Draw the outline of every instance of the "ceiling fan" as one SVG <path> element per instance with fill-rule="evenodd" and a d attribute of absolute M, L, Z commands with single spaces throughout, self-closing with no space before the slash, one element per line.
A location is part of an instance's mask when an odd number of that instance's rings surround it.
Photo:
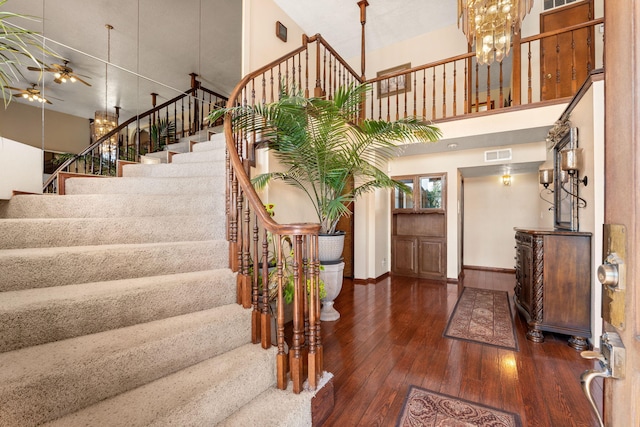
<path fill-rule="evenodd" d="M 63 64 L 52 64 L 43 68 L 33 67 L 26 67 L 30 70 L 35 71 L 40 71 L 53 72 L 55 77 L 53 82 L 60 84 L 69 81 L 73 82 L 78 81 L 88 86 L 92 85 L 79 77 L 81 76 L 86 78 L 90 78 L 87 76 L 85 76 L 74 73 L 72 68 L 68 66 L 69 61 L 65 59 Z"/>
<path fill-rule="evenodd" d="M 18 96 L 33 102 L 45 103 L 52 104 L 50 101 L 42 96 L 40 90 L 36 88 L 36 84 L 32 84 L 32 86 L 25 89 L 21 89 L 13 87 L 6 87 L 9 89 L 18 92 L 16 93 L 12 93 L 12 96 Z M 53 99 L 58 99 L 53 97 L 49 97 Z"/>

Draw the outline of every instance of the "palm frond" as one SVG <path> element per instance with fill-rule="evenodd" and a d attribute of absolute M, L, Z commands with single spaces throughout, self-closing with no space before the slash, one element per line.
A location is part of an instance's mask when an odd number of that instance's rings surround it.
<path fill-rule="evenodd" d="M 43 53 L 48 56 L 59 57 L 56 53 L 45 47 L 42 39 L 38 37 L 38 33 L 33 31 L 27 30 L 7 21 L 7 19 L 20 18 L 18 19 L 37 20 L 37 18 L 5 11 L 0 11 L 0 90 L 6 107 L 12 99 L 12 91 L 8 88 L 14 82 L 18 81 L 24 77 L 21 71 L 21 67 L 27 63 L 31 64 L 39 68 L 43 68 L 46 65 L 32 53 L 38 51 Z M 8 1 L 6 0 L 0 0 L 0 8 Z"/>

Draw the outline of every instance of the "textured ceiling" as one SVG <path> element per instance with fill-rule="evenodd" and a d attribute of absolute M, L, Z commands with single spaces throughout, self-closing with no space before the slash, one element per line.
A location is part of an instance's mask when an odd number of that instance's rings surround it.
<path fill-rule="evenodd" d="M 367 52 L 441 28 L 456 24 L 457 0 L 368 0 L 367 21 L 365 30 Z M 345 59 L 360 55 L 361 43 L 361 30 L 358 0 L 273 0 L 309 35 L 320 33 Z"/>

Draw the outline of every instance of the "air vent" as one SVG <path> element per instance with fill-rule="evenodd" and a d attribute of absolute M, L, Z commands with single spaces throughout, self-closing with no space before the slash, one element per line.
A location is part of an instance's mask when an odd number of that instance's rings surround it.
<path fill-rule="evenodd" d="M 484 156 L 485 162 L 492 162 L 497 161 L 512 160 L 512 151 L 509 147 L 509 149 L 494 150 L 486 151 L 484 152 Z"/>

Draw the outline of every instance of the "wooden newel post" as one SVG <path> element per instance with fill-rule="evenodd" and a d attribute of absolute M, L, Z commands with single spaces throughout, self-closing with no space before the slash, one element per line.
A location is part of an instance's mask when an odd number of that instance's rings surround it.
<path fill-rule="evenodd" d="M 361 36 L 361 75 L 362 81 L 366 81 L 365 72 L 365 38 L 366 11 L 366 8 L 369 4 L 367 0 L 361 0 L 357 3 L 360 9 Z"/>
<path fill-rule="evenodd" d="M 316 34 L 316 82 L 314 90 L 314 96 L 318 98 L 325 96 L 325 92 L 322 87 L 321 74 L 321 65 L 320 60 L 321 62 L 320 41 L 320 35 Z"/>
<path fill-rule="evenodd" d="M 366 81 L 366 77 L 365 73 L 366 69 L 365 36 L 366 12 L 366 8 L 369 4 L 367 0 L 361 0 L 357 3 L 360 9 L 361 36 L 361 78 L 362 82 Z M 367 96 L 363 95 L 362 104 L 362 108 L 360 108 L 359 121 L 363 121 L 365 113 L 365 105 L 366 97 Z"/>

